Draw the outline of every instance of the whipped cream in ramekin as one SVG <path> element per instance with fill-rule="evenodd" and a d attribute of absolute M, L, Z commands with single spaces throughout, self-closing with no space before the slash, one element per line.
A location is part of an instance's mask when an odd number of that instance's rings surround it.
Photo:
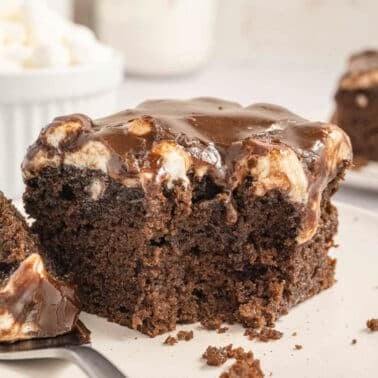
<path fill-rule="evenodd" d="M 49 9 L 43 0 L 0 0 L 0 72 L 15 71 L 36 68 L 48 68 L 65 67 L 96 63 L 111 60 L 114 54 L 113 50 L 97 41 L 93 32 L 86 27 L 72 23 Z"/>

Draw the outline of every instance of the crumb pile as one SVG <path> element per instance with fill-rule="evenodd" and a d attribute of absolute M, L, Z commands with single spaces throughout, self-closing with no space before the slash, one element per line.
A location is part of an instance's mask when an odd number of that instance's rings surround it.
<path fill-rule="evenodd" d="M 277 340 L 283 337 L 283 333 L 279 331 L 272 328 L 264 327 L 260 330 L 257 330 L 253 328 L 247 328 L 244 333 L 244 335 L 248 337 L 251 340 L 257 339 L 262 342 L 267 342 L 273 340 Z"/>
<path fill-rule="evenodd" d="M 176 337 L 170 335 L 165 339 L 164 344 L 167 345 L 171 346 L 174 345 L 180 341 L 189 341 L 193 339 L 194 335 L 193 331 L 184 331 L 182 330 L 177 333 Z"/>
<path fill-rule="evenodd" d="M 372 331 L 378 331 L 378 318 L 372 318 L 374 319 L 369 319 L 366 324 L 368 329 L 369 328 Z"/>
<path fill-rule="evenodd" d="M 204 352 L 203 357 L 208 365 L 213 366 L 219 366 L 224 364 L 229 359 L 234 358 L 236 361 L 228 370 L 220 375 L 220 378 L 262 378 L 264 375 L 261 369 L 259 360 L 255 359 L 251 351 L 246 352 L 243 348 L 239 347 L 234 349 L 232 343 L 224 347 L 220 347 L 208 346 L 207 350 Z"/>

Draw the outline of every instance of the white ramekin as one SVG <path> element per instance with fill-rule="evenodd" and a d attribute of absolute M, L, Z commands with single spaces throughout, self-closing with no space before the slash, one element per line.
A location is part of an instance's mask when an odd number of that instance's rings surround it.
<path fill-rule="evenodd" d="M 36 139 L 41 129 L 57 116 L 75 113 L 83 113 L 93 117 L 98 117 L 109 114 L 115 111 L 117 107 L 117 91 L 123 77 L 123 65 L 120 56 L 111 61 L 90 65 L 58 69 L 38 69 L 4 74 L 0 74 L 0 189 L 12 198 L 19 198 L 23 191 L 22 175 L 20 166 L 28 148 Z"/>

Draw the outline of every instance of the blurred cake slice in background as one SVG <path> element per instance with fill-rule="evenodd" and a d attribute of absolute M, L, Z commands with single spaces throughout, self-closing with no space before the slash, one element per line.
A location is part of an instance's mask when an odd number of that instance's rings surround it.
<path fill-rule="evenodd" d="M 378 161 L 378 50 L 367 50 L 351 56 L 347 72 L 343 75 L 339 83 L 339 87 L 335 96 L 336 104 L 336 109 L 332 121 L 345 130 L 351 138 L 355 159 L 355 163 L 360 164 L 364 161 L 371 160 Z"/>
<path fill-rule="evenodd" d="M 67 333 L 75 329 L 80 311 L 80 304 L 75 294 L 73 287 L 55 278 L 46 271 L 44 264 L 40 255 L 40 248 L 38 240 L 30 231 L 25 221 L 21 215 L 0 191 L 0 342 L 11 342 L 28 339 L 53 337 Z"/>

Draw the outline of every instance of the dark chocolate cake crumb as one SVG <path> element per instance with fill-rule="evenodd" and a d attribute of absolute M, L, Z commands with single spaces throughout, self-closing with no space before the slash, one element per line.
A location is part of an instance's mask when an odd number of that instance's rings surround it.
<path fill-rule="evenodd" d="M 369 319 L 366 323 L 367 327 L 372 331 L 378 331 L 378 318 L 373 318 L 375 319 Z"/>
<path fill-rule="evenodd" d="M 193 331 L 182 331 L 184 330 L 177 332 L 177 339 L 180 341 L 189 341 L 193 339 Z"/>
<path fill-rule="evenodd" d="M 256 329 L 252 328 L 247 328 L 244 333 L 244 336 L 247 336 L 249 340 L 253 340 L 257 338 L 259 334 L 259 333 Z"/>
<path fill-rule="evenodd" d="M 219 334 L 227 333 L 226 332 L 230 329 L 227 327 L 222 327 L 218 328 L 216 332 Z"/>
<path fill-rule="evenodd" d="M 234 349 L 230 349 L 228 355 L 229 358 L 234 358 L 237 360 L 253 357 L 253 355 L 251 351 L 246 352 L 242 347 L 238 347 Z"/>
<path fill-rule="evenodd" d="M 222 325 L 222 321 L 219 319 L 205 319 L 201 321 L 201 323 L 202 327 L 208 330 L 218 330 L 221 326 Z"/>
<path fill-rule="evenodd" d="M 259 360 L 255 360 L 252 355 L 252 357 L 245 357 L 247 358 L 237 360 L 228 370 L 228 371 L 221 374 L 219 378 L 263 378 L 264 375 L 261 369 Z"/>
<path fill-rule="evenodd" d="M 257 339 L 262 342 L 267 342 L 273 340 L 277 340 L 283 337 L 283 333 L 277 330 L 271 328 L 265 327 L 264 327 L 259 331 L 252 328 L 248 328 L 244 333 L 244 335 L 248 337 L 250 341 L 251 340 Z"/>
<path fill-rule="evenodd" d="M 212 366 L 219 366 L 223 364 L 230 358 L 229 354 L 232 349 L 232 344 L 230 344 L 225 347 L 220 347 L 208 346 L 205 352 L 204 352 L 202 356 L 206 361 L 207 365 Z"/>
<path fill-rule="evenodd" d="M 169 336 L 165 339 L 164 344 L 167 345 L 172 346 L 177 343 L 178 343 L 178 341 L 175 337 L 171 336 Z"/>
<path fill-rule="evenodd" d="M 253 353 L 250 351 L 246 352 L 242 347 L 234 348 L 230 344 L 224 347 L 219 347 L 209 346 L 203 356 L 209 366 L 219 366 L 225 363 L 229 359 L 233 358 L 237 360 L 228 370 L 220 375 L 220 378 L 262 378 L 264 375 L 261 369 L 259 360 L 254 358 Z"/>
<path fill-rule="evenodd" d="M 295 350 L 300 350 L 304 347 L 302 345 L 298 344 L 297 344 L 294 346 Z"/>
<path fill-rule="evenodd" d="M 351 344 L 354 345 L 358 342 L 357 341 L 356 339 L 352 339 Z"/>
<path fill-rule="evenodd" d="M 263 342 L 267 342 L 271 340 L 277 340 L 283 337 L 283 333 L 277 330 L 270 328 L 265 327 L 260 331 L 259 340 Z"/>

